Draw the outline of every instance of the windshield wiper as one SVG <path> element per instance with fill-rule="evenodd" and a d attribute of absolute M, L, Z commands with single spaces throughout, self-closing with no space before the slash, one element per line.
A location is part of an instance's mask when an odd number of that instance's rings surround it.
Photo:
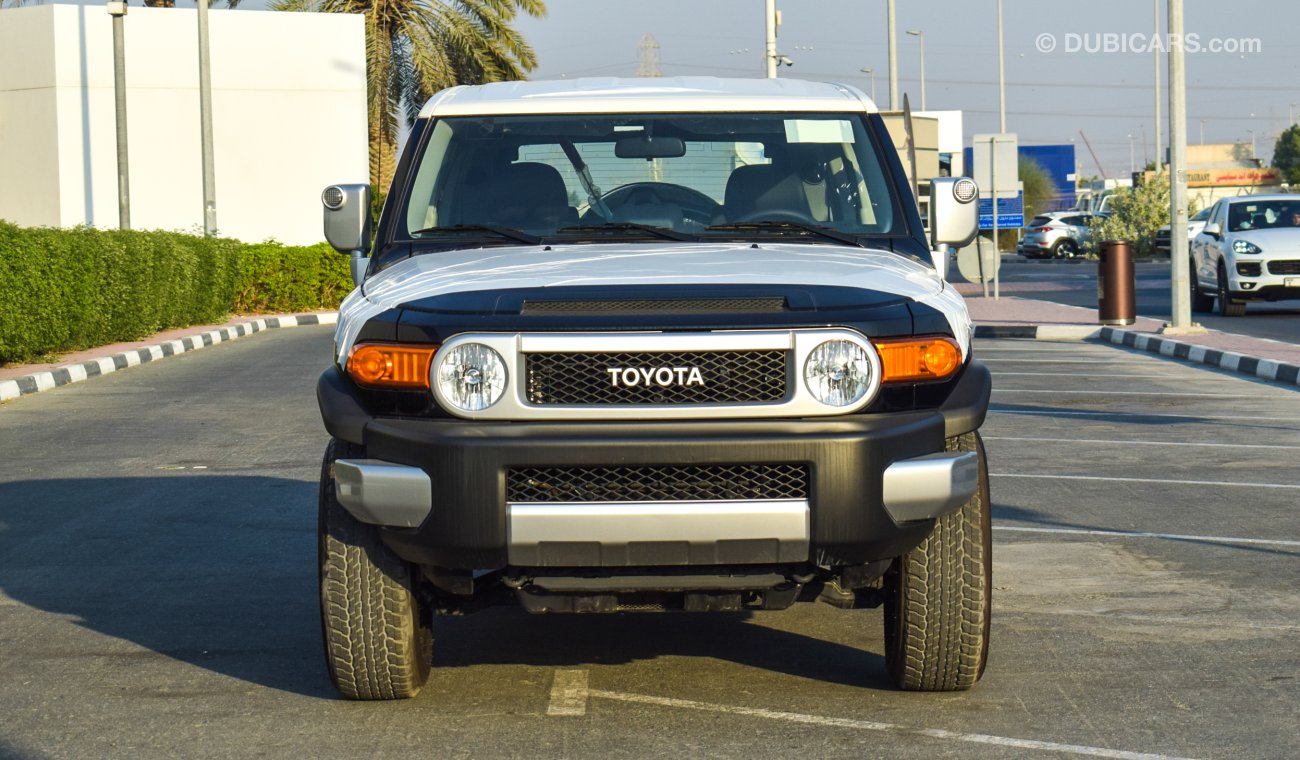
<path fill-rule="evenodd" d="M 713 225 L 705 229 L 712 231 L 797 231 L 810 233 L 832 241 L 839 242 L 858 247 L 864 247 L 863 242 L 856 236 L 816 225 L 791 221 L 756 221 Z"/>
<path fill-rule="evenodd" d="M 511 228 L 493 225 L 475 224 L 459 224 L 452 226 L 440 227 L 436 226 L 418 230 L 411 235 L 444 234 L 457 234 L 481 232 L 487 232 L 502 238 L 529 245 L 536 245 L 541 243 L 540 237 Z"/>
<path fill-rule="evenodd" d="M 568 226 L 557 229 L 555 233 L 610 232 L 639 232 L 646 233 L 659 238 L 680 241 L 699 242 L 699 238 L 669 228 L 632 222 L 615 222 L 617 223 L 578 225 Z"/>

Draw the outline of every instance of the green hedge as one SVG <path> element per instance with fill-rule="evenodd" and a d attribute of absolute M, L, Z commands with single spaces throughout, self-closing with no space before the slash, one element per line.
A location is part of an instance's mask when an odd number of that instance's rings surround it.
<path fill-rule="evenodd" d="M 282 313 L 334 309 L 353 287 L 348 257 L 341 255 L 325 243 L 307 247 L 294 247 L 273 243 L 243 245 L 240 255 L 240 273 L 239 286 L 233 304 L 235 311 L 243 313 Z"/>
<path fill-rule="evenodd" d="M 77 350 L 115 342 L 139 339 L 164 329 L 223 321 L 233 312 L 288 312 L 335 308 L 351 287 L 347 260 L 325 246 L 289 247 L 271 243 L 248 245 L 232 240 L 156 231 L 26 228 L 0 221 L 0 363 L 30 360 L 49 353 Z"/>

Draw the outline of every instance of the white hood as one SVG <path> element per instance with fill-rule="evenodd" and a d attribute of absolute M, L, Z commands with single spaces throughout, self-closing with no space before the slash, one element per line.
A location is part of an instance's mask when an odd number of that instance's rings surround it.
<path fill-rule="evenodd" d="M 625 284 L 768 284 L 850 286 L 896 294 L 934 307 L 946 315 L 964 354 L 968 351 L 971 328 L 963 299 L 937 277 L 933 269 L 899 254 L 842 246 L 766 243 L 754 247 L 747 244 L 725 243 L 554 245 L 547 247 L 503 247 L 422 254 L 392 266 L 366 281 L 362 290 L 354 291 L 341 306 L 336 341 L 337 356 L 346 355 L 365 320 L 410 301 L 446 293 L 513 288 Z"/>

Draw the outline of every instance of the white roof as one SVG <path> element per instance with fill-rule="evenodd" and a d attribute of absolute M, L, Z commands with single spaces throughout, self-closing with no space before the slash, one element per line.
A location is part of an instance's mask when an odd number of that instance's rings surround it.
<path fill-rule="evenodd" d="M 490 83 L 485 85 L 452 87 L 435 94 L 422 108 L 419 118 L 454 116 L 563 113 L 747 112 L 778 111 L 823 112 L 877 112 L 876 106 L 860 90 L 848 85 L 788 79 L 755 79 L 700 77 L 674 77 L 670 78 L 590 78 Z"/>

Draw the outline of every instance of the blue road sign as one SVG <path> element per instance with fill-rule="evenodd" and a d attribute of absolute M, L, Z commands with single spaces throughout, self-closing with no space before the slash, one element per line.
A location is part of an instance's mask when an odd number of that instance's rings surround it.
<path fill-rule="evenodd" d="M 1014 198 L 1001 198 L 997 200 L 998 222 L 998 227 L 1002 229 L 1017 228 L 1024 227 L 1024 215 L 1023 192 L 1019 192 Z M 993 219 L 993 199 L 982 197 L 978 199 L 979 207 L 979 230 L 990 230 L 994 228 Z"/>

